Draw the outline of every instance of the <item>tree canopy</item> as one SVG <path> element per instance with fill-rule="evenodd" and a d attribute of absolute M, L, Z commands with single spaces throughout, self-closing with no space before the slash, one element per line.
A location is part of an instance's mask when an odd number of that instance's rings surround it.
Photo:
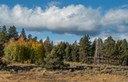
<path fill-rule="evenodd" d="M 37 36 L 32 37 L 31 33 L 27 35 L 29 37 L 26 37 L 26 35 L 25 31 L 23 28 L 20 34 L 19 36 L 15 26 L 11 26 L 8 30 L 4 24 L 0 30 L 0 58 L 4 57 L 5 58 L 11 63 L 15 62 L 24 63 L 29 63 L 38 64 L 43 66 L 47 68 L 51 68 L 64 66 L 64 63 L 67 62 L 78 62 L 90 64 L 96 63 L 98 60 L 99 64 L 101 62 L 107 64 L 113 64 L 113 61 L 117 62 L 116 63 L 116 65 L 127 65 L 128 67 L 128 43 L 126 39 L 121 40 L 117 40 L 117 41 L 112 38 L 112 36 L 107 37 L 107 39 L 103 40 L 100 38 L 93 40 L 95 41 L 90 41 L 89 35 L 85 35 L 81 38 L 79 42 L 76 42 L 76 41 L 73 43 L 65 42 L 63 41 L 55 45 L 50 39 L 49 37 L 45 38 L 47 39 L 43 41 L 42 39 L 38 40 Z"/>

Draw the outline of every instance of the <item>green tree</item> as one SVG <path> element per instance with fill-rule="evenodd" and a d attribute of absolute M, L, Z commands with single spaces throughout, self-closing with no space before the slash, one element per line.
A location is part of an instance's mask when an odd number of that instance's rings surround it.
<path fill-rule="evenodd" d="M 32 35 L 30 34 L 28 34 L 28 40 L 31 40 L 32 39 Z"/>
<path fill-rule="evenodd" d="M 72 44 L 72 52 L 71 50 L 72 57 L 72 61 L 77 62 L 79 62 L 79 47 L 76 41 Z"/>
<path fill-rule="evenodd" d="M 6 27 L 5 25 L 1 28 L 0 33 L 0 56 L 3 56 L 4 53 L 3 48 L 4 50 L 4 45 L 8 40 Z"/>
<path fill-rule="evenodd" d="M 29 59 L 28 55 L 29 57 L 28 49 L 30 49 L 26 46 L 28 45 L 22 44 L 18 44 L 17 42 L 13 41 L 12 41 L 8 44 L 10 45 L 7 45 L 4 49 L 4 53 L 6 58 L 11 62 L 19 62 L 23 63 L 23 62 L 28 60 Z"/>
<path fill-rule="evenodd" d="M 22 37 L 25 41 L 26 39 L 26 34 L 24 28 L 23 28 L 21 32 L 20 37 Z"/>
<path fill-rule="evenodd" d="M 120 51 L 119 49 L 120 54 L 119 52 L 120 55 L 121 65 L 128 65 L 128 44 L 125 38 L 124 40 L 122 40 L 120 44 L 120 49 L 119 47 Z"/>
<path fill-rule="evenodd" d="M 118 64 L 122 65 L 121 64 L 121 60 L 122 50 L 121 46 L 122 42 L 122 40 L 118 40 L 116 44 L 116 50 L 115 59 L 118 60 Z"/>
<path fill-rule="evenodd" d="M 11 26 L 8 31 L 8 35 L 9 39 L 11 38 L 18 39 L 18 32 L 16 31 L 16 27 L 15 26 Z"/>
<path fill-rule="evenodd" d="M 55 46 L 52 50 L 51 53 L 50 53 L 47 55 L 46 56 L 45 60 L 44 58 L 45 62 L 45 67 L 48 68 L 53 69 L 55 67 L 59 67 L 63 66 L 64 63 L 63 62 L 62 55 L 59 51 L 59 46 Z"/>
<path fill-rule="evenodd" d="M 4 25 L 1 30 L 0 35 L 0 44 L 3 44 L 7 42 L 8 40 L 7 33 L 6 26 Z"/>
<path fill-rule="evenodd" d="M 53 47 L 53 44 L 50 40 L 48 36 L 44 42 L 44 45 L 46 53 L 46 55 L 50 53 Z"/>
<path fill-rule="evenodd" d="M 90 36 L 86 35 L 84 36 L 80 39 L 79 46 L 80 44 L 79 53 L 79 58 L 80 62 L 87 63 L 88 63 L 88 59 L 87 58 L 89 54 L 90 44 L 89 37 Z"/>
<path fill-rule="evenodd" d="M 30 53 L 31 53 L 31 57 L 30 58 L 32 62 L 36 63 L 36 64 L 41 64 L 44 65 L 44 58 L 45 58 L 45 49 L 44 49 L 44 45 L 42 43 L 36 41 L 36 42 L 33 42 L 31 43 L 31 46 L 28 47 L 31 49 L 31 52 Z M 31 48 L 30 47 L 31 47 Z"/>
<path fill-rule="evenodd" d="M 65 42 L 61 42 L 61 43 L 57 45 L 58 49 L 58 53 L 60 54 L 62 60 L 64 60 L 64 58 L 66 54 L 65 50 L 66 48 L 66 43 Z"/>
<path fill-rule="evenodd" d="M 65 60 L 68 61 L 72 61 L 72 54 L 71 53 L 72 49 L 70 44 L 67 44 L 65 51 Z"/>
<path fill-rule="evenodd" d="M 110 62 L 109 63 L 110 57 L 112 59 L 115 55 L 116 51 L 116 47 L 115 40 L 110 36 L 106 39 L 105 40 L 103 44 L 103 48 L 102 51 L 104 56 L 107 58 L 109 64 Z"/>
<path fill-rule="evenodd" d="M 4 53 L 6 58 L 10 61 L 13 62 L 17 62 L 24 63 L 26 61 L 30 61 L 31 63 L 40 64 L 44 64 L 45 51 L 44 48 L 43 43 L 38 42 L 33 40 L 30 40 L 28 41 L 21 38 L 17 40 L 16 41 L 11 39 L 4 49 Z"/>
<path fill-rule="evenodd" d="M 93 57 L 94 56 L 96 47 L 96 40 L 98 39 L 96 39 L 92 42 L 91 46 L 91 50 L 90 53 Z"/>

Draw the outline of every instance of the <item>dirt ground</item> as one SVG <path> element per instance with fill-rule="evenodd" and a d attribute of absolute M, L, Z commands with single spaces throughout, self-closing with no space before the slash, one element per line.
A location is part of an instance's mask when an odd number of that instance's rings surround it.
<path fill-rule="evenodd" d="M 75 72 L 67 71 L 58 70 L 56 71 L 48 71 L 45 69 L 40 67 L 34 68 L 30 68 L 29 66 L 30 70 L 28 71 L 29 70 L 25 71 L 26 68 L 23 68 L 23 70 L 16 71 L 12 70 L 8 71 L 0 71 L 0 82 L 128 82 L 128 77 L 126 76 L 119 75 L 107 74 L 102 74 L 104 73 L 100 74 L 89 73 L 82 71 L 73 71 Z"/>

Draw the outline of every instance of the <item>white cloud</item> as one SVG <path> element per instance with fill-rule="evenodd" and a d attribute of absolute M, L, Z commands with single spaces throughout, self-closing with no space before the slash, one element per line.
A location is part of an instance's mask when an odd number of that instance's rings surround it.
<path fill-rule="evenodd" d="M 108 27 L 106 29 L 110 31 L 119 33 L 123 33 L 126 32 L 124 33 L 128 32 L 128 9 L 126 6 L 126 8 L 112 9 L 107 12 L 102 18 L 101 22 L 102 22 L 103 27 Z"/>
<path fill-rule="evenodd" d="M 70 33 L 81 32 L 90 31 L 90 33 L 93 29 L 95 31 L 97 26 L 99 26 L 99 22 L 96 20 L 100 20 L 100 14 L 98 9 L 87 8 L 82 5 L 72 5 L 65 7 L 61 8 L 54 6 L 52 6 L 44 10 L 39 7 L 37 7 L 34 9 L 30 9 L 26 7 L 23 7 L 19 5 L 14 6 L 12 9 L 8 8 L 9 7 L 5 5 L 1 5 L 0 8 L 0 18 L 2 21 L 1 20 L 0 24 L 11 25 L 13 24 L 17 26 L 18 27 L 26 28 L 31 29 L 36 29 L 40 30 L 40 29 L 44 30 L 44 29 L 57 32 L 64 33 Z"/>
<path fill-rule="evenodd" d="M 47 30 L 54 32 L 66 34 L 81 34 L 81 35 L 86 33 L 95 35 L 99 34 L 103 32 L 109 32 L 113 34 L 116 33 L 121 33 L 122 37 L 125 37 L 124 34 L 127 35 L 126 33 L 128 32 L 128 7 L 119 8 L 115 9 L 111 9 L 107 11 L 103 14 L 100 13 L 102 12 L 99 8 L 95 9 L 94 9 L 90 7 L 86 7 L 82 5 L 71 5 L 61 8 L 54 6 L 59 3 L 52 2 L 49 4 L 53 4 L 53 5 L 45 9 L 40 8 L 42 7 L 37 7 L 34 9 L 32 9 L 18 5 L 16 5 L 12 8 L 11 9 L 6 5 L 0 5 L 0 25 L 9 25 L 7 26 L 15 25 L 16 27 L 20 27 L 22 28 L 40 31 Z"/>
<path fill-rule="evenodd" d="M 117 25 L 115 24 L 120 25 L 128 24 L 128 9 L 118 9 L 114 10 L 111 10 L 106 13 L 103 19 L 103 24 L 106 25 L 110 25 L 112 24 Z"/>

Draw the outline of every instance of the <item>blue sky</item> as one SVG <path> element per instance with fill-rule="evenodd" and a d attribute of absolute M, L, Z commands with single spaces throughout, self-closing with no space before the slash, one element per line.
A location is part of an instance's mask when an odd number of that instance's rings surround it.
<path fill-rule="evenodd" d="M 0 26 L 5 25 L 9 26 L 14 25 L 18 28 L 19 33 L 22 27 L 23 29 L 24 27 L 28 35 L 30 33 L 34 36 L 38 36 L 38 39 L 44 39 L 48 36 L 53 40 L 57 42 L 61 41 L 61 40 L 70 42 L 74 42 L 75 40 L 79 40 L 84 34 L 88 34 L 94 37 L 100 37 L 104 39 L 107 36 L 112 35 L 115 39 L 119 39 L 126 38 L 127 40 L 128 24 L 128 1 L 126 0 L 0 0 L 0 13 L 2 13 L 0 16 L 1 21 L 0 22 Z M 28 22 L 28 24 L 25 23 Z"/>
<path fill-rule="evenodd" d="M 128 1 L 126 0 L 0 0 L 1 5 L 2 4 L 6 4 L 10 6 L 11 7 L 15 6 L 17 4 L 21 4 L 22 6 L 26 6 L 30 8 L 37 6 L 40 6 L 44 8 L 48 5 L 46 4 L 50 4 L 49 3 L 54 1 L 57 2 L 61 3 L 61 5 L 59 5 L 60 7 L 67 6 L 73 4 L 77 4 L 75 5 L 80 4 L 82 4 L 86 6 L 90 6 L 94 8 L 101 7 L 104 9 L 109 9 L 115 7 L 119 7 L 123 5 L 128 4 Z"/>

